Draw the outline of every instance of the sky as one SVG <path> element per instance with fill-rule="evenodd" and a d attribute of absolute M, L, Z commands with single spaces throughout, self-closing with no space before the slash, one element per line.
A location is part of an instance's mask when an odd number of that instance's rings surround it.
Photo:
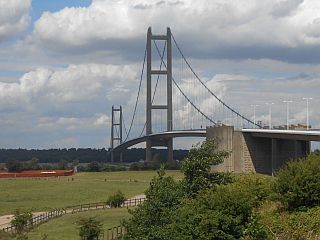
<path fill-rule="evenodd" d="M 112 105 L 123 107 L 125 122 L 129 126 L 138 89 L 145 46 L 147 29 L 150 25 L 154 33 L 164 34 L 168 25 L 197 74 L 225 101 L 253 119 L 253 109 L 251 105 L 259 105 L 256 110 L 256 119 L 268 125 L 268 109 L 267 102 L 272 102 L 273 125 L 286 125 L 286 105 L 283 101 L 290 100 L 290 123 L 306 123 L 306 102 L 302 98 L 310 96 L 309 112 L 310 124 L 315 128 L 320 128 L 319 98 L 320 86 L 320 0 L 271 0 L 267 1 L 253 0 L 118 0 L 9 0 L 0 0 L 0 148 L 49 148 L 92 147 L 96 148 L 109 147 L 111 114 Z M 138 121 L 142 127 L 144 120 L 144 113 L 140 111 Z M 183 140 L 175 147 L 184 147 L 191 143 Z M 138 133 L 142 129 L 133 128 L 133 133 Z M 176 55 L 174 61 L 180 61 Z"/>

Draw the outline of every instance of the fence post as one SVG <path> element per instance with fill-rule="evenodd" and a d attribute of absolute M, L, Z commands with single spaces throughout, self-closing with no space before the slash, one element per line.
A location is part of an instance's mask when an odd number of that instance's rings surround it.
<path fill-rule="evenodd" d="M 114 238 L 114 228 L 112 228 L 112 235 L 111 239 L 113 240 Z"/>

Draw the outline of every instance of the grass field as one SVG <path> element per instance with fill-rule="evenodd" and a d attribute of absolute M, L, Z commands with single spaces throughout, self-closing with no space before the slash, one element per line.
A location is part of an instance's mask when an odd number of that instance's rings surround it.
<path fill-rule="evenodd" d="M 78 227 L 77 222 L 80 218 L 87 217 L 94 217 L 103 223 L 103 228 L 106 235 L 106 229 L 114 227 L 119 225 L 121 220 L 129 217 L 129 214 L 126 208 L 121 209 L 113 209 L 93 211 L 66 215 L 62 217 L 52 220 L 47 223 L 41 225 L 28 233 L 28 240 L 38 240 L 42 238 L 47 233 L 47 240 L 76 240 L 80 239 Z"/>
<path fill-rule="evenodd" d="M 91 173 L 79 173 L 71 177 L 36 179 L 27 178 L 19 179 L 0 179 L 0 215 L 10 214 L 16 209 L 27 209 L 33 211 L 46 211 L 59 208 L 86 203 L 104 201 L 117 190 L 121 190 L 127 198 L 143 193 L 147 188 L 152 177 L 156 175 L 156 171 L 127 171 L 123 172 L 113 172 Z M 182 174 L 178 171 L 167 171 L 167 175 L 171 175 L 176 179 L 182 179 Z"/>

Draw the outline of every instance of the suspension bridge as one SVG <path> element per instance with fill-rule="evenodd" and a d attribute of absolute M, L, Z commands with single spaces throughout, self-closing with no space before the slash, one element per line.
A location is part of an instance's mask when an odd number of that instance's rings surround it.
<path fill-rule="evenodd" d="M 211 135 L 223 142 L 225 137 L 223 135 L 217 136 L 217 127 L 232 127 L 232 132 L 241 131 L 243 140 L 248 134 L 257 138 L 283 139 L 306 142 L 300 146 L 299 156 L 308 153 L 310 146 L 309 141 L 320 141 L 320 132 L 306 131 L 302 134 L 293 133 L 288 130 L 277 131 L 261 129 L 262 127 L 223 99 L 223 93 L 215 92 L 213 82 L 206 79 L 202 79 L 188 61 L 171 30 L 168 27 L 165 35 L 154 35 L 149 26 L 147 37 L 137 96 L 135 102 L 132 116 L 128 129 L 123 118 L 122 108 L 112 108 L 111 144 L 112 160 L 114 152 L 120 152 L 127 148 L 142 142 L 146 142 L 146 161 L 151 161 L 152 157 L 151 148 L 157 146 L 168 148 L 168 161 L 173 161 L 173 139 L 179 137 L 207 137 Z M 250 155 L 250 146 L 246 146 Z M 274 150 L 271 142 L 270 149 Z M 235 162 L 232 169 L 226 170 L 234 170 Z M 123 129 L 126 137 L 123 137 Z M 230 150 L 234 151 L 232 146 Z"/>

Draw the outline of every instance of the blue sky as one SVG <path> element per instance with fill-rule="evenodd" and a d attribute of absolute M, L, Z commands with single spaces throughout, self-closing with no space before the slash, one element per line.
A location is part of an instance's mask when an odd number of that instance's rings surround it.
<path fill-rule="evenodd" d="M 90 5 L 91 4 L 91 0 L 58 0 L 54 1 L 50 0 L 32 0 L 32 5 L 30 14 L 33 21 L 37 20 L 41 16 L 43 12 L 47 11 L 51 12 L 55 12 L 60 10 L 66 7 L 86 7 Z"/>
<path fill-rule="evenodd" d="M 265 102 L 274 102 L 272 122 L 276 125 L 286 124 L 284 100 L 293 100 L 290 110 L 290 121 L 294 124 L 306 122 L 306 105 L 302 97 L 312 97 L 310 104 L 310 123 L 316 128 L 320 128 L 320 116 L 317 111 L 320 101 L 318 95 L 320 84 L 320 2 L 316 0 L 242 0 L 238 1 L 228 0 L 179 0 L 123 0 L 119 1 L 107 0 L 33 0 L 15 0 L 10 2 L 0 1 L 0 146 L 7 148 L 108 147 L 110 134 L 110 117 L 112 105 L 122 105 L 127 126 L 129 123 L 136 96 L 139 81 L 147 28 L 151 26 L 154 33 L 163 33 L 170 26 L 184 53 L 196 71 L 212 90 L 231 105 L 239 109 L 250 118 L 253 118 L 252 104 L 261 105 L 257 110 L 257 119 L 268 125 L 268 109 Z M 145 120 L 143 93 L 142 100 L 138 108 L 137 128 L 133 129 L 133 134 L 139 134 Z M 215 105 L 210 98 L 195 88 L 193 92 L 200 106 Z M 182 120 L 189 117 L 186 103 L 181 101 L 174 114 Z M 189 79 L 180 75 L 178 69 L 173 70 L 183 87 L 188 91 Z M 191 142 L 183 141 L 176 144 L 177 147 L 190 146 Z M 180 59 L 174 58 L 175 63 L 178 67 Z"/>

